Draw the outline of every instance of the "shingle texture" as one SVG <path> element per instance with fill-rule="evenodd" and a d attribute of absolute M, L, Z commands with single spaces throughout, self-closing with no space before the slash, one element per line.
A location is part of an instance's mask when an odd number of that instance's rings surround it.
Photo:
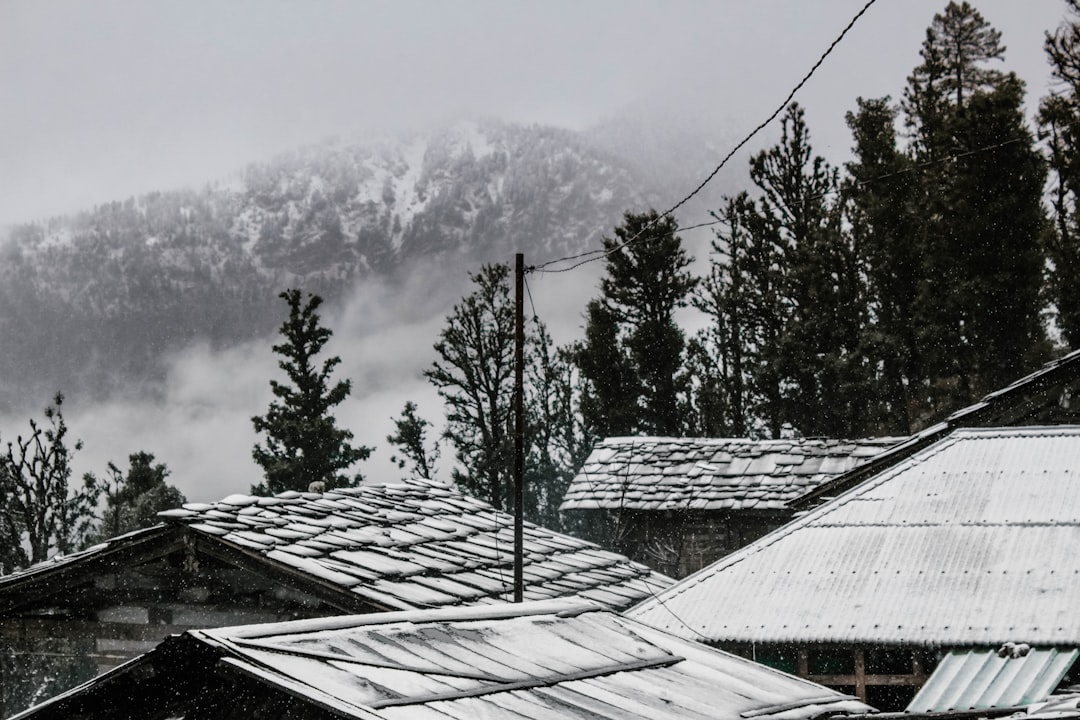
<path fill-rule="evenodd" d="M 381 607 L 406 609 L 508 601 L 513 596 L 513 517 L 444 485 L 415 480 L 403 483 L 336 490 L 323 494 L 290 492 L 271 497 L 234 495 L 212 504 L 193 503 L 160 514 L 170 523 L 181 523 L 202 534 L 242 548 L 317 579 L 330 582 Z M 671 584 L 671 580 L 623 557 L 579 539 L 526 523 L 524 529 L 525 599 L 543 599 L 577 595 L 613 608 L 624 608 Z"/>
<path fill-rule="evenodd" d="M 746 712 L 758 718 L 798 720 L 828 713 L 867 712 L 866 705 L 823 687 L 722 652 L 654 630 L 587 602 L 560 600 L 493 608 L 476 608 L 354 616 L 273 625 L 193 631 L 171 641 L 171 652 L 143 663 L 143 672 L 128 673 L 151 690 L 156 682 L 171 682 L 169 662 L 182 666 L 185 655 L 201 648 L 219 657 L 218 662 L 192 666 L 192 673 L 208 674 L 238 671 L 264 688 L 286 688 L 290 696 L 343 717 L 392 720 L 565 718 L 645 720 L 735 718 Z M 133 694 L 123 667 L 96 680 L 82 692 L 97 690 L 104 699 L 110 686 L 117 692 Z M 189 689 L 164 705 L 171 715 L 184 716 L 201 689 L 198 679 L 184 673 Z M 78 691 L 38 709 L 42 717 L 58 716 L 77 701 Z M 200 716 L 219 717 L 206 709 Z"/>
<path fill-rule="evenodd" d="M 1080 627 L 1072 607 L 1080 592 L 1080 477 L 1080 426 L 959 430 L 788 525 L 708 567 L 630 611 L 631 616 L 678 634 L 716 641 L 898 643 L 945 646 L 999 644 L 1008 640 L 1038 645 L 1080 645 Z"/>
<path fill-rule="evenodd" d="M 851 441 L 815 438 L 771 440 L 626 437 L 606 439 L 596 446 L 566 492 L 561 509 L 702 510 L 783 509 L 789 501 L 802 495 L 823 482 L 862 463 L 899 442 L 900 437 Z"/>

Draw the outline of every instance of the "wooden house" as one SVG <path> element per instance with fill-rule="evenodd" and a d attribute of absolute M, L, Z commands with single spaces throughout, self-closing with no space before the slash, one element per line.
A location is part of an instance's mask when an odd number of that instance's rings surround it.
<path fill-rule="evenodd" d="M 852 698 L 755 663 L 652 629 L 590 602 L 563 599 L 511 605 L 385 613 L 223 629 L 194 630 L 168 640 L 153 651 L 75 689 L 17 716 L 17 720 L 151 720 L 170 718 L 221 720 L 244 718 L 319 720 L 350 718 L 361 720 L 457 719 L 516 720 L 527 718 L 670 720 L 693 718 L 756 718 L 760 720 L 806 720 L 827 715 L 867 712 L 870 708 Z"/>
<path fill-rule="evenodd" d="M 587 528 L 587 537 L 675 578 L 688 575 L 789 521 L 794 515 L 790 503 L 825 482 L 870 459 L 903 440 L 899 438 L 847 441 L 816 438 L 770 440 L 628 437 L 603 439 L 593 450 L 567 490 L 560 509 Z"/>
<path fill-rule="evenodd" d="M 57 558 L 0 579 L 0 690 L 4 717 L 155 647 L 164 637 L 194 628 L 284 621 L 341 614 L 502 603 L 512 600 L 513 517 L 441 484 L 413 481 L 400 484 L 337 490 L 323 494 L 290 492 L 271 497 L 231 496 L 213 504 L 194 503 L 163 513 L 163 525 L 122 536 L 75 554 Z M 615 609 L 625 608 L 669 585 L 671 581 L 630 560 L 578 539 L 526 523 L 524 536 L 526 600 L 578 596 Z"/>
<path fill-rule="evenodd" d="M 690 639 L 699 639 L 855 695 L 883 710 L 904 710 L 949 650 L 961 657 L 950 666 L 977 669 L 949 674 L 940 697 L 979 695 L 965 683 L 981 683 L 980 666 L 998 672 L 974 655 L 1020 645 L 1038 651 L 1031 657 L 1050 658 L 1010 677 L 1018 683 L 1035 683 L 1043 667 L 1054 668 L 1049 687 L 1073 682 L 1071 666 L 1080 645 L 1080 628 L 1072 604 L 1080 588 L 1080 425 L 953 429 L 948 435 L 913 452 L 896 450 L 897 461 L 798 518 L 628 611 L 630 617 Z M 937 700 L 925 698 L 921 711 L 938 708 Z"/>
<path fill-rule="evenodd" d="M 815 438 L 770 440 L 626 437 L 606 439 L 596 446 L 568 489 L 560 509 L 579 521 L 590 539 L 678 579 L 688 575 L 788 522 L 793 517 L 930 445 L 957 428 L 1037 425 L 1080 424 L 1080 354 L 1079 350 L 1047 364 L 1042 368 L 909 438 L 888 438 L 848 441 Z"/>

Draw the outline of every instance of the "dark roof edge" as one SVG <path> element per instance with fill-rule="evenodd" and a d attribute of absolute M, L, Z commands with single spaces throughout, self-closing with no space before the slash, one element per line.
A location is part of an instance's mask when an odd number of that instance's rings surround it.
<path fill-rule="evenodd" d="M 1000 409 L 1003 403 L 1023 392 L 1041 391 L 1059 382 L 1062 376 L 1077 371 L 1080 364 L 1080 349 L 1046 364 L 1038 370 L 1025 376 L 1002 389 L 987 394 L 980 401 L 952 413 L 943 422 L 925 429 L 908 440 L 872 458 L 867 462 L 815 487 L 804 495 L 789 502 L 788 506 L 795 510 L 805 510 L 815 506 L 827 497 L 839 494 L 858 484 L 867 478 L 902 461 L 956 429 L 981 427 L 985 425 L 986 419 Z"/>
<path fill-rule="evenodd" d="M 68 556 L 55 558 L 0 578 L 0 615 L 51 594 L 57 590 L 55 586 L 57 582 L 69 583 L 91 578 L 118 567 L 153 559 L 177 550 L 183 546 L 185 529 L 162 524 L 114 538 L 101 544 Z"/>

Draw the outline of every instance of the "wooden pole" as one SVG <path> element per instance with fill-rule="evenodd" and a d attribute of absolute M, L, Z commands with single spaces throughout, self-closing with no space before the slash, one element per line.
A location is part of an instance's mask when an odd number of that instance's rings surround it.
<path fill-rule="evenodd" d="M 516 253 L 515 258 L 515 370 L 514 383 L 515 443 L 514 466 L 515 489 L 514 496 L 514 601 L 518 603 L 523 602 L 523 520 L 524 498 L 524 411 L 523 392 L 524 334 L 523 288 L 524 280 L 524 258 L 522 253 Z"/>

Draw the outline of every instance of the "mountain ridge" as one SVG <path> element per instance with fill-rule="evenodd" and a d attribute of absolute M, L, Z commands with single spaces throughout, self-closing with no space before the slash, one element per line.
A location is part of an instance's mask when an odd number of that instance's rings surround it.
<path fill-rule="evenodd" d="M 199 339 L 221 348 L 271 333 L 280 320 L 276 293 L 293 286 L 321 294 L 332 304 L 365 278 L 395 279 L 422 263 L 444 271 L 475 269 L 483 262 L 506 261 L 518 250 L 539 261 L 596 247 L 628 208 L 646 209 L 661 195 L 638 169 L 574 131 L 485 120 L 464 122 L 427 134 L 359 143 L 327 142 L 299 148 L 197 190 L 155 191 L 71 215 L 12 227 L 0 249 L 0 328 L 11 340 L 0 347 L 0 372 L 13 380 L 0 384 L 0 400 L 7 404 L 37 403 L 57 389 L 100 396 L 153 384 L 161 378 L 161 357 Z"/>

